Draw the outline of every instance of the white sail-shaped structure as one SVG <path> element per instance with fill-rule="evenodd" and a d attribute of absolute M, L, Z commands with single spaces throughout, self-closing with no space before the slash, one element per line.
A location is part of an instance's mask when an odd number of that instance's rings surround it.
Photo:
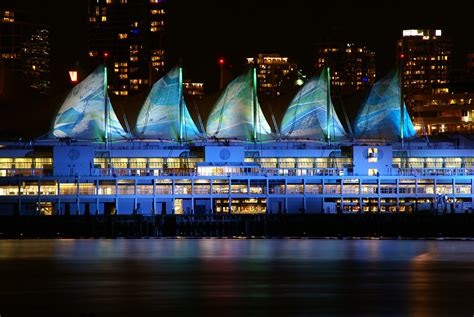
<path fill-rule="evenodd" d="M 403 104 L 404 117 L 403 124 L 401 128 L 400 93 L 400 77 L 397 68 L 379 81 L 375 83 L 360 110 L 355 121 L 355 137 L 365 139 L 388 139 L 395 140 L 401 138 L 401 130 L 403 127 L 403 138 L 411 138 L 416 136 L 416 132 L 405 105 Z"/>
<path fill-rule="evenodd" d="M 322 140 L 328 138 L 328 126 L 331 139 L 341 139 L 345 137 L 346 133 L 336 113 L 331 100 L 329 105 L 330 115 L 328 122 L 328 108 L 327 69 L 323 69 L 320 75 L 312 78 L 305 83 L 292 100 L 283 118 L 281 126 L 281 134 L 283 138 Z"/>
<path fill-rule="evenodd" d="M 245 74 L 241 75 L 228 84 L 212 109 L 207 121 L 206 130 L 209 136 L 218 138 L 254 141 L 264 141 L 272 138 L 272 132 L 255 95 L 255 78 L 253 78 L 253 70 L 251 69 Z"/>
<path fill-rule="evenodd" d="M 62 138 L 67 137 L 85 140 L 104 141 L 106 137 L 106 127 L 105 120 L 106 116 L 105 89 L 105 71 L 102 65 L 95 69 L 92 73 L 81 82 L 73 88 L 63 103 L 54 119 L 50 137 Z M 108 117 L 107 128 L 107 136 L 108 140 L 115 140 L 127 138 L 127 134 L 118 119 L 114 111 L 107 94 L 107 113 Z"/>
<path fill-rule="evenodd" d="M 136 132 L 138 137 L 152 139 L 178 140 L 180 137 L 180 109 L 182 109 L 182 120 L 181 130 L 183 140 L 194 140 L 202 137 L 201 133 L 192 119 L 182 95 L 181 69 L 178 66 L 172 69 L 163 77 L 154 84 L 147 98 L 138 115 L 136 126 Z"/>

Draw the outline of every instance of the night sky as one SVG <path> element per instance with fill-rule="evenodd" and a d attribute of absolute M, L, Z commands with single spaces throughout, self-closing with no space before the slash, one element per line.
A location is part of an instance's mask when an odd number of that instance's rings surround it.
<path fill-rule="evenodd" d="M 462 65 L 464 53 L 474 50 L 474 42 L 472 38 L 474 24 L 470 22 L 474 8 L 474 1 L 447 1 L 445 7 L 434 1 L 387 1 L 361 0 L 339 1 L 292 0 L 273 1 L 269 0 L 241 0 L 237 1 L 205 0 L 195 1 L 169 0 L 168 21 L 166 39 L 168 54 L 168 66 L 174 64 L 179 56 L 183 58 L 188 74 L 192 79 L 206 82 L 210 88 L 216 86 L 218 74 L 216 63 L 218 57 L 223 56 L 233 65 L 242 65 L 245 57 L 260 52 L 277 52 L 288 55 L 300 63 L 307 73 L 311 73 L 315 52 L 315 43 L 328 39 L 341 39 L 347 41 L 361 42 L 376 51 L 378 76 L 380 76 L 394 65 L 396 41 L 404 28 L 440 28 L 454 41 L 454 54 L 456 66 Z M 52 26 L 53 64 L 55 71 L 55 80 L 63 79 L 65 70 L 77 61 L 85 64 L 87 51 L 87 1 L 83 0 L 28 0 L 16 0 L 17 5 L 33 11 L 37 16 L 43 16 Z"/>
<path fill-rule="evenodd" d="M 405 28 L 439 28 L 453 40 L 454 67 L 463 67 L 465 52 L 474 52 L 474 24 L 471 20 L 474 9 L 474 1 L 448 1 L 445 7 L 434 1 L 379 1 L 369 0 L 331 1 L 301 0 L 259 1 L 241 0 L 237 1 L 209 0 L 191 1 L 169 0 L 168 17 L 165 40 L 167 53 L 167 66 L 171 68 L 181 57 L 185 67 L 185 78 L 205 82 L 208 94 L 217 91 L 219 73 L 217 63 L 218 57 L 225 57 L 231 71 L 236 75 L 241 71 L 245 58 L 260 52 L 286 54 L 300 64 L 306 74 L 312 74 L 315 57 L 315 44 L 325 40 L 340 40 L 363 43 L 376 52 L 377 74 L 379 78 L 395 65 L 396 43 Z M 87 69 L 87 0 L 1 0 L 14 2 L 17 7 L 33 14 L 38 20 L 47 21 L 52 27 L 52 40 L 53 97 L 57 96 L 47 107 L 44 120 L 49 122 L 57 106 L 51 103 L 60 103 L 60 97 L 67 89 L 67 70 L 77 62 Z"/>

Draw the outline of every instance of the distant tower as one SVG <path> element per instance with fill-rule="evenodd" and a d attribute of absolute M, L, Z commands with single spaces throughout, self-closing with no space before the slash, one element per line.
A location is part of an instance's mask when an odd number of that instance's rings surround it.
<path fill-rule="evenodd" d="M 258 85 L 259 92 L 265 95 L 269 95 L 274 96 L 279 94 L 279 90 L 285 80 L 289 77 L 290 73 L 297 70 L 297 65 L 291 62 L 290 59 L 279 54 L 259 54 L 257 57 L 257 63 L 256 67 L 259 86 Z M 254 64 L 254 58 L 247 58 L 247 64 Z"/>
<path fill-rule="evenodd" d="M 321 69 L 327 66 L 331 68 L 331 87 L 334 93 L 339 94 L 351 94 L 365 89 L 371 86 L 375 81 L 376 76 L 375 57 L 375 52 L 363 45 L 354 43 L 340 42 L 325 42 L 317 45 L 316 69 Z"/>
<path fill-rule="evenodd" d="M 163 73 L 165 52 L 163 46 L 166 5 L 166 0 L 89 0 L 89 62 L 91 70 L 102 62 L 103 53 L 108 51 L 109 81 L 110 92 L 116 95 L 125 96 L 145 90 Z"/>
<path fill-rule="evenodd" d="M 49 27 L 33 21 L 33 17 L 11 8 L 5 9 L 0 8 L 0 62 L 3 62 L 4 70 L 20 76 L 28 86 L 43 94 L 47 94 L 50 90 L 51 82 L 50 51 L 50 44 Z"/>
<path fill-rule="evenodd" d="M 405 98 L 409 102 L 412 96 L 416 94 L 425 93 L 440 94 L 449 92 L 448 86 L 449 82 L 449 72 L 451 60 L 451 41 L 438 29 L 411 29 L 409 30 L 403 30 L 402 37 L 397 43 L 398 57 L 403 56 L 405 61 L 403 77 Z"/>

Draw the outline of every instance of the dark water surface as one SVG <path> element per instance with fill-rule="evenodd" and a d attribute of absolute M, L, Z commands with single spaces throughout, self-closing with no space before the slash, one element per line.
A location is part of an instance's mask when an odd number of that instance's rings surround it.
<path fill-rule="evenodd" d="M 80 240 L 59 240 L 0 240 L 0 317 L 19 316 L 171 316 L 175 315 L 194 316 L 281 316 L 474 316 L 474 241 L 324 240 L 295 240 L 291 239 L 255 240 L 208 239 Z"/>

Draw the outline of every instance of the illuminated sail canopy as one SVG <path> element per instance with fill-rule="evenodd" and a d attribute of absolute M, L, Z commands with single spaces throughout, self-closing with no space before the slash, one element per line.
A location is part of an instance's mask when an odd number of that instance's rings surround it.
<path fill-rule="evenodd" d="M 213 137 L 220 138 L 246 140 L 253 140 L 254 130 L 254 92 L 253 85 L 254 81 L 252 77 L 253 72 L 251 68 L 247 73 L 240 76 L 235 79 L 229 84 L 221 95 L 212 109 L 207 121 L 206 129 L 208 134 Z M 272 136 L 272 132 L 259 104 L 256 97 L 256 127 L 256 140 L 269 140 Z"/>
<path fill-rule="evenodd" d="M 378 82 L 374 84 L 367 99 L 362 106 L 355 120 L 355 137 L 360 138 L 390 139 L 394 140 L 399 139 L 401 134 L 400 89 L 400 82 L 398 70 L 394 70 Z M 404 138 L 411 138 L 417 135 L 412 122 L 404 104 L 403 107 L 404 111 L 403 134 Z"/>
<path fill-rule="evenodd" d="M 154 84 L 146 100 L 139 113 L 136 125 L 136 131 L 139 137 L 175 140 L 179 139 L 180 131 L 180 103 L 183 108 L 182 133 L 183 139 L 190 140 L 200 138 L 201 134 L 193 121 L 182 96 L 182 91 L 180 79 L 180 67 L 175 67 Z"/>
<path fill-rule="evenodd" d="M 292 138 L 300 138 L 320 140 L 327 137 L 328 124 L 327 115 L 327 69 L 324 69 L 319 76 L 315 76 L 305 83 L 305 84 L 298 92 L 291 102 L 283 118 L 281 128 L 281 133 L 283 137 Z M 331 139 L 340 139 L 346 136 L 345 131 L 339 119 L 331 102 L 329 107 L 331 112 L 329 123 L 329 128 Z"/>
<path fill-rule="evenodd" d="M 68 137 L 77 139 L 92 140 L 105 140 L 105 109 L 104 86 L 104 66 L 99 66 L 85 79 L 73 88 L 63 103 L 54 119 L 51 135 L 54 137 Z M 107 133 L 110 140 L 127 138 L 127 135 L 117 117 L 107 95 L 108 121 Z"/>

